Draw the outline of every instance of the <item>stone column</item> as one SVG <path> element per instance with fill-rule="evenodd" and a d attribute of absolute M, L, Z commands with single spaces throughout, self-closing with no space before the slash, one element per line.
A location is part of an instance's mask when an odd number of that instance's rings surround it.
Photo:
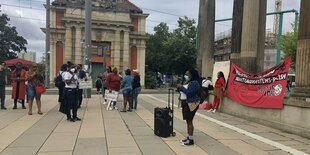
<path fill-rule="evenodd" d="M 257 61 L 258 52 L 260 54 L 264 52 L 262 48 L 261 49 L 261 44 L 265 44 L 265 40 L 263 36 L 263 40 L 261 36 L 262 35 L 266 34 L 265 33 L 261 31 L 261 27 L 265 27 L 265 20 L 262 20 L 262 13 L 260 12 L 266 12 L 266 0 L 245 0 L 244 3 L 242 31 L 242 37 L 240 61 L 240 67 L 246 71 L 252 73 L 256 73 L 259 69 L 257 66 L 257 62 L 260 62 L 260 60 Z M 263 33 L 261 34 L 258 33 Z"/>
<path fill-rule="evenodd" d="M 130 62 L 129 64 L 130 60 L 129 62 L 130 56 L 130 52 L 129 54 L 130 49 L 129 42 L 130 42 L 129 37 L 129 31 L 124 31 L 124 36 L 123 49 L 124 53 L 123 51 L 123 69 L 128 68 L 126 67 L 130 68 Z"/>
<path fill-rule="evenodd" d="M 240 58 L 241 46 L 242 30 L 243 12 L 243 10 L 244 0 L 234 0 L 233 13 L 232 29 L 231 46 L 231 50 L 230 59 L 231 61 L 239 66 L 240 66 Z"/>
<path fill-rule="evenodd" d="M 257 55 L 256 64 L 257 68 L 257 72 L 261 72 L 264 71 L 264 58 L 265 46 L 265 42 L 266 34 L 265 36 L 266 28 L 266 16 L 267 4 L 267 0 L 259 0 L 260 2 L 259 8 L 260 6 L 259 15 L 259 21 L 258 36 L 258 40 Z"/>
<path fill-rule="evenodd" d="M 310 45 L 310 8 L 310 1 L 308 0 L 301 0 L 301 6 L 299 24 L 299 30 L 297 47 L 296 62 L 296 76 L 295 80 L 296 84 L 296 87 L 291 95 L 295 97 L 303 97 L 310 98 Z"/>
<path fill-rule="evenodd" d="M 197 67 L 202 76 L 212 76 L 213 72 L 214 56 L 214 40 L 215 20 L 215 0 L 200 0 L 199 10 L 198 33 L 197 61 Z"/>
<path fill-rule="evenodd" d="M 72 61 L 72 50 L 71 52 L 72 45 L 71 40 L 72 42 L 72 31 L 71 27 L 66 27 L 65 40 L 64 53 L 65 51 L 64 56 L 64 63 L 66 63 L 68 61 Z"/>
<path fill-rule="evenodd" d="M 117 30 L 116 29 L 113 43 L 114 44 L 113 46 L 114 48 L 112 52 L 111 64 L 114 68 L 115 67 L 119 68 L 120 64 L 120 32 L 121 31 Z"/>
<path fill-rule="evenodd" d="M 145 44 L 145 40 L 141 40 L 140 43 L 139 47 L 138 45 L 137 48 L 137 65 L 139 70 L 140 78 L 141 79 L 140 82 L 143 87 L 145 83 L 145 82 L 144 78 L 145 80 L 145 51 L 146 47 Z"/>
<path fill-rule="evenodd" d="M 76 27 L 76 31 L 75 35 L 76 33 L 75 40 L 75 58 L 74 62 L 77 64 L 83 64 L 83 59 L 84 59 L 83 55 L 82 42 L 81 44 L 82 36 L 82 27 Z"/>
<path fill-rule="evenodd" d="M 50 86 L 52 87 L 55 85 L 51 84 L 55 81 L 53 80 L 56 75 L 57 75 L 56 70 L 56 40 L 55 42 L 56 38 L 55 40 L 56 37 L 53 38 L 55 39 L 51 38 L 50 45 L 50 67 L 49 65 L 50 69 Z"/>

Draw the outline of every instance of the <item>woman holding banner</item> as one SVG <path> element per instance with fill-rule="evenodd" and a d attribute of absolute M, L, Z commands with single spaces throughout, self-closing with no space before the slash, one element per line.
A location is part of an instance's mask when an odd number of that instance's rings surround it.
<path fill-rule="evenodd" d="M 217 79 L 215 84 L 214 87 L 215 87 L 214 90 L 214 100 L 212 106 L 212 108 L 207 112 L 211 112 L 215 113 L 216 112 L 218 108 L 220 103 L 220 99 L 223 97 L 226 80 L 225 81 L 224 73 L 220 71 L 217 75 L 218 79 Z"/>
<path fill-rule="evenodd" d="M 111 74 L 108 75 L 107 80 L 107 87 L 109 90 L 110 91 L 115 91 L 119 92 L 121 83 L 121 78 L 118 73 L 118 71 L 116 67 L 114 67 Z M 110 110 L 115 109 L 116 109 L 115 104 L 116 106 L 116 101 L 111 101 L 113 102 L 112 106 Z"/>

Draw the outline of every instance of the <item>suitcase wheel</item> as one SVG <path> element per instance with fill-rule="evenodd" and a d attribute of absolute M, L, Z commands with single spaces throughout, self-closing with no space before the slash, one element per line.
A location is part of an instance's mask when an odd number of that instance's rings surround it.
<path fill-rule="evenodd" d="M 172 132 L 171 136 L 174 137 L 176 136 L 176 133 L 174 132 Z"/>

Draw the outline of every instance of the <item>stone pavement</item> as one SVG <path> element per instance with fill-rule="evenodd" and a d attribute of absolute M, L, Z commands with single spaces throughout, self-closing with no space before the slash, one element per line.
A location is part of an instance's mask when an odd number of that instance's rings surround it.
<path fill-rule="evenodd" d="M 137 155 L 141 154 L 150 155 L 167 155 L 176 154 L 180 155 L 195 154 L 203 155 L 204 154 L 217 155 L 230 154 L 228 155 L 247 154 L 273 154 L 277 155 L 294 154 L 310 154 L 310 140 L 251 122 L 222 113 L 211 114 L 203 110 L 199 110 L 194 120 L 195 131 L 194 136 L 196 145 L 187 147 L 181 146 L 179 140 L 186 136 L 186 123 L 182 119 L 181 109 L 175 108 L 174 117 L 174 131 L 177 133 L 175 137 L 162 138 L 155 136 L 153 132 L 154 124 L 154 108 L 158 106 L 162 107 L 166 106 L 167 94 L 140 94 L 138 109 L 133 112 L 120 113 L 118 110 L 106 111 L 106 105 L 101 104 L 103 99 L 98 95 L 94 95 L 89 99 L 84 99 L 82 108 L 78 111 L 78 115 L 82 118 L 82 121 L 76 122 L 69 122 L 64 115 L 58 112 L 57 95 L 43 95 L 42 101 L 44 115 L 39 115 L 35 113 L 31 116 L 27 115 L 27 111 L 20 108 L 16 110 L 12 110 L 12 100 L 7 96 L 6 104 L 9 110 L 0 110 L 0 155 L 32 155 L 36 154 L 41 155 L 117 155 L 121 154 L 132 155 Z M 121 96 L 117 106 L 122 107 L 121 100 Z M 36 112 L 36 105 L 32 111 Z M 177 94 L 174 99 L 177 101 Z"/>

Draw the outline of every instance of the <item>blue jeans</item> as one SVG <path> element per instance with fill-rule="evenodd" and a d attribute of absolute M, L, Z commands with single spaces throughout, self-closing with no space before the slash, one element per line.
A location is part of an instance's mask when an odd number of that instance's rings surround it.
<path fill-rule="evenodd" d="M 133 103 L 132 101 L 133 105 L 132 103 L 133 106 L 132 109 L 136 109 L 137 107 L 138 100 L 138 96 L 141 91 L 141 87 L 136 87 L 138 88 L 133 89 L 133 99 L 132 97 Z"/>

